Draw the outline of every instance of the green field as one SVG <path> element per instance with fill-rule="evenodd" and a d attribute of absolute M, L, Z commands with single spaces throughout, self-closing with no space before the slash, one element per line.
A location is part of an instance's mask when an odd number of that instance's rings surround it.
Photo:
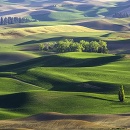
<path fill-rule="evenodd" d="M 129 113 L 130 103 L 130 29 L 129 22 L 130 18 L 110 18 L 113 14 L 115 12 L 121 11 L 129 7 L 125 1 L 123 7 L 120 3 L 112 2 L 108 5 L 105 1 L 102 6 L 91 4 L 93 5 L 75 3 L 75 1 L 66 1 L 58 0 L 53 6 L 51 2 L 40 0 L 39 1 L 33 0 L 20 1 L 14 0 L 1 0 L 0 2 L 1 10 L 6 10 L 5 13 L 10 13 L 18 11 L 21 17 L 26 15 L 26 17 L 38 20 L 37 22 L 24 23 L 18 24 L 0 25 L 0 120 L 9 119 L 21 118 L 36 114 L 47 112 L 56 112 L 66 114 L 116 114 Z M 80 52 L 75 52 L 59 53 L 48 51 L 42 51 L 38 48 L 40 44 L 56 43 L 57 42 L 66 39 L 73 39 L 75 43 L 81 40 L 89 41 L 96 41 L 103 40 L 107 42 L 109 52 L 108 54 Z M 125 95 L 126 97 L 125 102 L 119 102 L 118 95 L 118 90 L 121 85 L 124 85 Z M 41 2 L 45 4 L 44 8 L 41 8 Z M 23 6 L 26 11 L 22 12 Z M 18 8 L 14 8 L 17 4 Z M 28 5 L 26 8 L 24 4 Z M 36 3 L 37 8 L 34 7 Z"/>
<path fill-rule="evenodd" d="M 63 53 L 65 54 L 60 54 L 42 57 L 27 61 L 11 65 L 1 66 L 0 68 L 1 72 L 0 85 L 1 86 L 0 90 L 1 114 L 0 119 L 4 119 L 17 118 L 27 116 L 34 114 L 45 112 L 57 112 L 71 114 L 94 114 L 98 113 L 102 114 L 107 113 L 125 113 L 129 112 L 130 98 L 129 93 L 130 95 L 130 70 L 129 66 L 130 62 L 130 59 L 120 55 L 105 54 L 87 53 Z M 126 100 L 123 104 L 118 101 L 118 95 L 117 95 L 119 87 L 122 83 L 125 86 Z"/>

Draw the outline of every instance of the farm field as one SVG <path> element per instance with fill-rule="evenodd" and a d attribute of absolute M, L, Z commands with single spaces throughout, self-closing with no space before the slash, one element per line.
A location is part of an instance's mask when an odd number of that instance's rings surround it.
<path fill-rule="evenodd" d="M 122 14 L 126 12 L 130 13 L 130 0 L 113 0 L 115 1 L 107 0 L 93 0 L 69 1 L 60 0 L 56 1 L 48 0 L 18 0 L 0 0 L 0 17 L 25 17 L 35 22 L 32 22 L 0 25 L 0 129 L 52 129 L 56 130 L 73 129 L 98 129 L 107 130 L 111 129 L 115 130 L 120 129 L 130 129 L 130 124 L 130 59 L 130 17 L 119 18 L 115 18 L 112 16 L 116 13 Z M 73 39 L 74 43 L 78 43 L 82 40 L 90 42 L 104 40 L 107 44 L 108 50 L 109 50 L 107 54 L 90 52 L 71 52 L 61 53 L 45 49 L 41 50 L 40 45 L 47 46 L 57 43 L 66 39 Z M 122 84 L 124 86 L 125 96 L 125 102 L 120 102 L 118 98 L 119 89 Z"/>
<path fill-rule="evenodd" d="M 42 57 L 27 61 L 11 65 L 2 66 L 0 67 L 1 73 L 0 83 L 1 87 L 0 94 L 1 105 L 0 116 L 1 120 L 10 119 L 22 118 L 41 113 L 50 112 L 55 112 L 67 114 L 80 114 L 85 114 L 87 119 L 87 114 L 112 114 L 129 113 L 130 95 L 129 97 L 130 91 L 129 86 L 130 70 L 129 66 L 130 59 L 126 57 L 118 55 L 116 56 L 112 54 L 104 54 L 71 52 L 72 53 L 67 53 L 48 56 Z M 124 103 L 119 102 L 117 95 L 119 87 L 122 83 L 125 86 L 126 100 Z M 14 126 L 24 126 L 24 128 L 28 128 L 24 122 L 20 122 L 16 120 L 15 125 L 13 125 L 13 122 L 6 122 L 0 125 L 3 128 L 14 128 Z M 89 119 L 81 123 L 80 125 L 84 128 L 82 123 L 86 123 L 86 127 L 91 121 L 95 124 L 89 124 L 91 129 L 92 125 L 98 128 L 102 128 L 102 122 L 97 126 L 96 121 L 92 120 L 89 122 Z M 45 121 L 38 116 L 35 121 Z M 75 116 L 71 118 L 73 124 L 77 119 Z M 122 124 L 114 126 L 110 126 L 114 128 L 124 126 Z M 109 118 L 106 123 L 106 127 L 107 129 L 110 122 Z M 30 122 L 30 128 L 34 127 L 30 120 L 26 119 Z M 57 121 L 63 121 L 61 115 Z M 103 121 L 104 119 L 102 116 L 98 121 Z M 117 117 L 113 118 L 118 122 Z M 64 125 L 59 123 L 59 127 Z M 73 125 L 74 129 L 77 127 Z M 56 62 L 50 62 L 54 60 Z M 78 119 L 81 119 L 79 115 Z M 126 128 L 129 126 L 126 124 Z M 52 122 L 55 124 L 57 122 Z M 67 128 L 71 127 L 71 123 L 69 127 Z M 44 118 L 48 117 L 48 115 Z M 53 120 L 53 113 L 52 118 Z"/>
<path fill-rule="evenodd" d="M 7 29 L 2 32 L 6 34 L 0 38 L 0 44 L 0 94 L 0 128 L 34 128 L 36 127 L 32 121 L 39 125 L 39 129 L 41 127 L 50 128 L 45 120 L 28 120 L 28 117 L 33 115 L 37 117 L 39 113 L 43 113 L 43 118 L 45 113 L 56 112 L 56 115 L 60 113 L 70 115 L 75 115 L 72 119 L 64 117 L 66 121 L 61 118 L 59 118 L 54 121 L 49 120 L 48 123 L 53 124 L 56 128 L 67 127 L 64 123 L 71 122 L 67 128 L 72 128 L 76 129 L 83 128 L 107 128 L 112 122 L 108 119 L 104 127 L 104 117 L 94 117 L 99 119 L 97 123 L 94 119 L 90 121 L 91 117 L 87 120 L 81 121 L 77 119 L 76 114 L 80 120 L 80 116 L 85 115 L 87 119 L 89 115 L 93 115 L 100 114 L 96 116 L 107 114 L 112 114 L 105 118 L 105 120 L 114 114 L 129 113 L 130 97 L 129 81 L 130 77 L 130 69 L 129 65 L 130 63 L 129 52 L 130 48 L 129 41 L 129 31 L 120 32 L 108 30 L 98 30 L 89 28 L 84 26 L 74 25 L 64 25 L 42 26 L 28 27 L 25 23 L 23 28 L 17 26 L 16 28 L 5 26 Z M 76 41 L 85 40 L 89 41 L 94 40 L 103 40 L 107 41 L 110 54 L 106 54 L 78 52 L 72 52 L 57 54 L 52 52 L 40 51 L 38 45 L 42 43 L 55 42 L 67 38 L 72 38 Z M 120 85 L 124 85 L 126 100 L 124 103 L 120 103 L 117 95 Z M 117 125 L 120 123 L 117 116 L 114 118 L 116 123 L 110 126 L 112 128 L 124 127 L 123 124 Z M 27 119 L 31 126 L 27 126 L 23 121 L 18 121 L 19 118 Z M 125 127 L 126 128 L 130 127 L 128 122 Z M 12 119 L 15 121 L 8 121 L 8 119 Z M 79 127 L 76 126 L 77 123 L 80 123 Z M 46 29 L 46 33 L 41 31 Z M 129 119 L 125 117 L 124 121 Z M 51 115 L 47 115 L 46 118 Z"/>
<path fill-rule="evenodd" d="M 130 61 L 126 58 L 123 58 L 119 56 L 107 55 L 80 53 L 68 53 L 64 54 L 45 57 L 36 59 L 36 61 L 31 60 L 24 63 L 20 63 L 12 65 L 5 66 L 1 66 L 0 69 L 9 72 L 11 71 L 14 72 L 9 79 L 11 83 L 9 82 L 10 90 L 8 86 L 8 91 L 12 94 L 7 96 L 7 100 L 5 105 L 3 101 L 3 107 L 9 107 L 7 101 L 8 101 L 8 97 L 19 96 L 19 94 L 23 94 L 27 95 L 28 99 L 23 106 L 22 113 L 25 108 L 25 113 L 27 112 L 27 108 L 32 108 L 32 114 L 36 111 L 42 112 L 44 110 L 45 112 L 54 109 L 53 111 L 61 112 L 66 113 L 76 113 L 83 114 L 86 110 L 86 113 L 107 113 L 110 108 L 117 106 L 113 111 L 111 109 L 110 113 L 114 113 L 129 112 L 129 69 L 128 65 Z M 117 96 L 118 88 L 121 84 L 125 85 L 126 94 L 128 94 L 127 102 L 123 104 L 119 103 Z M 25 83 L 32 85 L 38 89 L 32 92 L 24 90 L 24 88 L 19 86 L 24 92 L 17 93 L 15 92 L 17 84 L 21 85 Z M 10 74 L 3 71 L 0 75 L 5 75 L 6 78 L 1 77 L 1 83 L 4 84 Z M 9 101 L 15 112 L 20 111 L 22 106 L 21 105 L 20 110 L 15 106 L 16 102 L 14 100 L 14 105 L 12 105 L 13 101 Z M 110 104 L 100 111 L 100 107 L 93 107 L 93 105 L 99 106 L 103 107 L 105 103 Z M 2 88 L 1 96 L 7 91 Z M 117 107 L 121 105 L 126 106 L 123 108 Z M 55 59 L 55 63 L 50 63 L 53 59 Z M 17 80 L 21 83 L 13 83 Z M 87 111 L 87 103 L 89 103 L 89 107 Z M 72 106 L 67 107 L 69 102 Z M 98 101 L 96 103 L 91 101 L 94 100 Z M 64 102 L 64 106 L 59 105 Z M 47 96 L 50 95 L 52 94 L 52 98 Z M 37 110 L 36 108 L 32 106 L 37 106 Z M 81 105 L 75 105 L 79 103 Z M 13 79 L 18 79 L 14 81 Z M 35 95 L 34 97 L 30 95 Z M 18 102 L 19 104 L 20 96 Z M 40 105 L 38 108 L 38 103 Z M 99 103 L 102 102 L 102 105 Z M 36 103 L 37 105 L 33 105 Z"/>

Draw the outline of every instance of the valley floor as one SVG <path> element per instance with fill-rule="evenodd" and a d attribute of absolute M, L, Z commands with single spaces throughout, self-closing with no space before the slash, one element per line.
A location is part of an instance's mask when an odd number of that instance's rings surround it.
<path fill-rule="evenodd" d="M 84 130 L 85 129 L 100 129 L 104 130 L 117 129 L 129 129 L 130 127 L 130 114 L 126 114 L 110 115 L 106 114 L 108 115 L 69 115 L 57 113 L 52 112 L 54 113 L 46 113 L 40 114 L 25 118 L 16 120 L 5 120 L 0 121 L 0 129 L 15 129 L 26 130 L 30 129 L 43 130 L 47 130 L 51 129 L 55 130 L 59 130 L 68 129 L 66 130 L 72 129 L 76 130 L 80 129 Z"/>

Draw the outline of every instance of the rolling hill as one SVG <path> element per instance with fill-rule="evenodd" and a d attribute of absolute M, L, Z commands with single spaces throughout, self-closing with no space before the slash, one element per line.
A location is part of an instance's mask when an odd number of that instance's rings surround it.
<path fill-rule="evenodd" d="M 87 0 L 77 1 L 75 2 L 74 0 L 70 1 L 58 0 L 60 1 L 52 0 L 54 1 L 46 0 L 48 1 L 43 0 L 39 1 L 33 1 L 27 0 L 29 1 L 20 0 L 22 1 L 14 0 L 7 0 L 9 1 L 2 0 L 1 3 L 1 10 L 0 12 L 1 16 L 16 16 L 18 17 L 27 16 L 34 19 L 45 21 L 56 21 L 54 20 L 66 21 L 82 19 L 84 19 L 88 17 L 111 17 L 113 14 L 118 13 L 122 13 L 127 11 L 129 14 L 130 10 L 129 5 L 130 5 L 130 1 L 122 0 L 124 1 L 116 0 L 113 1 L 109 0 L 105 1 L 105 2 L 101 0 L 93 0 L 89 1 Z M 18 4 L 17 5 L 17 6 L 14 5 Z"/>
<path fill-rule="evenodd" d="M 20 62 L 24 61 L 38 57 L 38 55 L 31 54 L 24 52 L 0 52 L 0 66 L 6 64 L 8 64 Z"/>
<path fill-rule="evenodd" d="M 119 24 L 113 24 L 104 20 L 101 20 L 97 21 L 83 22 L 77 23 L 78 25 L 83 26 L 94 29 L 98 30 L 102 30 L 117 31 L 130 31 L 130 28 Z"/>
<path fill-rule="evenodd" d="M 88 128 L 93 129 L 99 128 L 104 129 L 104 127 L 108 129 L 126 129 L 130 127 L 129 111 L 130 103 L 130 54 L 130 18 L 112 18 L 113 14 L 126 12 L 129 13 L 130 0 L 79 0 L 37 0 L 0 0 L 0 17 L 25 17 L 29 19 L 35 19 L 35 22 L 22 23 L 16 24 L 0 25 L 0 121 L 0 129 L 39 129 L 43 128 L 48 129 L 52 128 L 57 129 L 84 129 Z M 89 42 L 102 40 L 107 42 L 109 53 L 110 54 L 79 52 L 58 53 L 49 51 L 42 51 L 39 49 L 39 45 L 46 45 L 58 42 L 65 39 L 73 39 L 75 43 L 84 40 Z M 125 92 L 125 102 L 119 102 L 118 95 L 119 87 L 123 84 Z"/>
<path fill-rule="evenodd" d="M 11 65 L 2 66 L 0 67 L 1 73 L 0 72 L 1 77 L 0 80 L 2 85 L 4 89 L 1 88 L 0 94 L 1 108 L 0 110 L 1 114 L 0 119 L 5 119 L 25 117 L 27 116 L 44 112 L 56 112 L 70 114 L 94 114 L 98 113 L 102 114 L 107 113 L 129 113 L 129 95 L 130 91 L 129 86 L 130 85 L 129 80 L 129 69 L 130 71 L 129 65 L 130 59 L 122 56 L 118 56 L 110 54 L 104 55 L 106 54 L 86 53 L 65 53 L 63 54 L 54 55 L 50 56 L 42 57 L 19 63 Z M 126 102 L 122 103 L 118 102 L 117 94 L 119 87 L 122 83 L 125 86 Z M 6 80 L 8 82 L 6 85 Z"/>

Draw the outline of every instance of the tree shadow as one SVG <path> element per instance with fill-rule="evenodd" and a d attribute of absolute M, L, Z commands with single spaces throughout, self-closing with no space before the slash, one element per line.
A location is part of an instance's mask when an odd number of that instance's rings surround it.
<path fill-rule="evenodd" d="M 92 87 L 92 88 L 89 89 L 89 92 L 96 92 L 110 94 L 108 93 L 113 93 L 117 94 L 118 93 L 119 85 L 117 84 L 104 82 L 92 81 L 88 81 L 87 83 L 91 85 L 92 85 Z M 95 87 L 93 87 L 94 85 L 95 86 L 99 89 L 95 89 Z"/>
<path fill-rule="evenodd" d="M 79 95 L 77 95 L 81 97 L 94 99 L 106 101 L 113 102 L 120 102 L 118 101 L 112 100 L 103 98 L 91 96 Z"/>

